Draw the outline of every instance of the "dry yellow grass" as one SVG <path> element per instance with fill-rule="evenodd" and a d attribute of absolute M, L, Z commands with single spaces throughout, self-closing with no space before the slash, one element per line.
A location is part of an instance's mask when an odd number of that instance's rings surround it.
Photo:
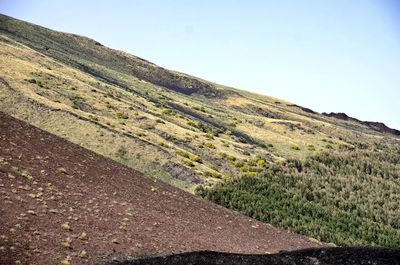
<path fill-rule="evenodd" d="M 238 173 L 232 162 L 221 159 L 219 153 L 224 153 L 241 161 L 248 161 L 257 156 L 270 157 L 266 160 L 281 160 L 291 157 L 303 158 L 307 156 L 326 149 L 327 143 L 322 140 L 333 136 L 331 145 L 345 144 L 334 135 L 343 135 L 350 139 L 356 138 L 357 134 L 351 130 L 331 123 L 331 118 L 306 114 L 286 101 L 221 86 L 217 86 L 218 91 L 228 93 L 226 98 L 206 98 L 200 95 L 188 96 L 160 87 L 131 75 L 125 74 L 104 66 L 86 62 L 93 68 L 113 76 L 126 86 L 124 89 L 111 83 L 106 83 L 80 70 L 60 62 L 0 34 L 0 77 L 5 81 L 0 84 L 0 106 L 3 111 L 96 152 L 114 159 L 150 175 L 156 176 L 179 187 L 192 191 L 195 185 L 172 177 L 164 168 L 164 164 L 171 163 L 183 165 L 191 172 L 204 179 L 206 183 L 212 184 L 220 180 L 202 176 L 209 171 L 227 178 Z M 184 157 L 177 155 L 177 150 L 183 150 L 195 156 L 201 157 L 202 163 L 188 161 Z M 383 136 L 364 134 L 362 139 L 376 139 Z M 258 108 L 277 117 L 269 117 L 257 112 Z M 240 135 L 248 136 L 255 142 L 241 141 Z M 180 109 L 174 109 L 170 104 L 180 105 Z M 233 135 L 225 134 L 225 131 L 233 131 Z M 206 127 L 196 127 L 199 122 Z M 214 148 L 207 148 L 208 143 L 212 144 Z M 232 96 L 229 91 L 236 91 Z M 215 134 L 218 127 L 221 131 Z"/>

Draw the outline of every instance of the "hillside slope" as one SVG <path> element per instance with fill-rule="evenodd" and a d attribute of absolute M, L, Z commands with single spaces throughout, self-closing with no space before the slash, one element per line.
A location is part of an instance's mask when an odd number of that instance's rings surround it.
<path fill-rule="evenodd" d="M 400 212 L 396 205 L 400 195 L 400 139 L 395 130 L 390 130 L 377 123 L 369 123 L 323 115 L 289 102 L 220 85 L 162 68 L 135 56 L 107 48 L 89 38 L 55 31 L 5 16 L 0 15 L 0 110 L 40 128 L 175 186 L 198 194 L 227 207 L 233 208 L 261 220 L 324 240 L 346 245 L 363 244 L 393 246 L 400 240 Z M 313 212 L 327 212 L 337 217 L 333 223 Z M 298 215 L 287 215 L 288 209 L 300 209 Z M 361 225 L 366 230 L 360 234 L 356 228 Z"/>
<path fill-rule="evenodd" d="M 58 264 L 65 259 L 75 264 L 100 262 L 121 255 L 168 254 L 186 251 L 211 250 L 230 252 L 255 253 L 273 252 L 318 246 L 303 236 L 293 234 L 283 231 L 204 201 L 155 179 L 146 177 L 140 173 L 18 120 L 0 112 L 0 214 L 1 218 L 0 235 L 0 264 L 17 264 L 18 259 L 23 264 Z"/>
<path fill-rule="evenodd" d="M 113 71 L 129 75 L 133 75 L 139 78 L 150 82 L 185 94 L 200 93 L 212 96 L 216 89 L 210 84 L 193 77 L 188 76 L 180 73 L 171 72 L 141 58 L 122 52 L 107 48 L 95 41 L 88 38 L 76 35 L 57 32 L 51 30 L 2 15 L 0 18 L 1 31 L 5 34 L 11 36 L 18 41 L 32 48 L 98 77 L 107 82 L 114 83 L 124 87 L 124 83 L 119 79 L 114 77 L 110 71 Z"/>
<path fill-rule="evenodd" d="M 57 32 L 4 16 L 0 16 L 1 66 L 1 109 L 4 111 L 97 152 L 115 159 L 148 174 L 152 174 L 181 187 L 193 189 L 193 184 L 208 182 L 212 184 L 220 178 L 240 175 L 246 167 L 232 165 L 233 160 L 263 160 L 267 162 L 277 161 L 292 157 L 302 158 L 338 145 L 359 141 L 399 141 L 388 134 L 381 134 L 360 123 L 329 118 L 281 100 L 224 87 L 195 78 L 166 70 L 137 57 L 107 48 L 88 38 Z M 179 81 L 182 75 L 185 81 Z M 158 82 L 161 77 L 166 80 Z"/>

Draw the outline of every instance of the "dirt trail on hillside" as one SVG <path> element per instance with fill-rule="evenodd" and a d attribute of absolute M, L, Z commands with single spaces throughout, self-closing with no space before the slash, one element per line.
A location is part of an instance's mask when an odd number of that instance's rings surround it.
<path fill-rule="evenodd" d="M 168 254 L 192 251 L 207 250 L 242 253 L 265 253 L 320 246 L 304 237 L 281 230 L 210 203 L 140 173 L 18 120 L 0 112 L 0 264 L 62 264 L 102 263 L 115 257 L 127 256 Z"/>

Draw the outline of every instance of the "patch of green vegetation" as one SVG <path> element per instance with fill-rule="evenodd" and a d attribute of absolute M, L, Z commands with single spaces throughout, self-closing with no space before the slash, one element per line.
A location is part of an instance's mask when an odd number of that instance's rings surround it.
<path fill-rule="evenodd" d="M 218 179 L 222 179 L 222 175 L 219 173 L 215 171 L 211 172 L 210 171 L 206 171 L 205 173 L 204 171 L 204 175 L 207 179 L 209 177 Z"/>
<path fill-rule="evenodd" d="M 315 151 L 316 150 L 314 145 L 311 145 L 311 144 L 307 146 L 307 150 L 310 151 Z"/>
<path fill-rule="evenodd" d="M 400 148 L 382 147 L 378 150 L 372 146 L 362 150 L 345 146 L 341 146 L 336 153 L 322 153 L 308 158 L 304 161 L 296 159 L 290 159 L 280 164 L 268 166 L 268 171 L 258 178 L 255 174 L 248 174 L 241 178 L 237 178 L 218 184 L 211 188 L 198 187 L 197 193 L 201 196 L 226 207 L 234 209 L 259 220 L 269 223 L 328 242 L 343 246 L 362 245 L 394 247 L 400 245 L 400 211 L 398 211 L 397 202 L 400 197 Z M 243 172 L 252 172 L 257 169 L 245 166 Z"/>
<path fill-rule="evenodd" d="M 199 156 L 195 155 L 192 154 L 182 150 L 177 150 L 176 153 L 181 156 L 185 158 L 189 159 L 194 162 L 201 163 L 202 163 L 202 159 Z"/>
<path fill-rule="evenodd" d="M 310 134 L 315 135 L 315 132 L 313 130 L 309 129 L 308 130 L 307 128 L 306 133 Z"/>
<path fill-rule="evenodd" d="M 226 158 L 227 160 L 232 161 L 236 161 L 236 157 L 232 155 L 227 155 Z"/>
<path fill-rule="evenodd" d="M 186 160 L 185 159 L 184 164 L 190 167 L 194 167 L 195 165 L 192 161 L 188 160 Z"/>
<path fill-rule="evenodd" d="M 117 158 L 121 161 L 127 161 L 128 159 L 127 154 L 128 156 L 128 152 L 125 146 L 121 146 L 117 151 L 115 155 L 116 155 Z"/>
<path fill-rule="evenodd" d="M 170 148 L 172 147 L 164 142 L 160 142 L 159 145 L 166 148 Z"/>
<path fill-rule="evenodd" d="M 88 118 L 94 121 L 98 121 L 99 120 L 97 116 L 90 114 L 89 113 Z"/>
<path fill-rule="evenodd" d="M 300 147 L 296 145 L 292 145 L 290 148 L 293 150 L 297 150 L 296 151 L 300 150 Z"/>
<path fill-rule="evenodd" d="M 116 109 L 115 106 L 111 105 L 111 103 L 107 101 L 105 103 L 106 108 L 109 109 L 114 109 L 115 110 Z M 120 117 L 118 117 L 118 114 L 117 115 L 117 116 L 119 119 Z M 120 114 L 123 115 L 123 113 Z"/>
<path fill-rule="evenodd" d="M 177 112 L 171 109 L 165 109 L 161 112 L 164 114 L 172 116 L 176 116 L 177 114 Z"/>
<path fill-rule="evenodd" d="M 14 167 L 16 166 L 12 167 L 13 172 L 18 176 L 25 178 L 29 180 L 33 180 L 33 179 L 32 175 L 28 172 L 28 170 L 22 168 Z"/>
<path fill-rule="evenodd" d="M 189 121 L 186 123 L 190 126 L 197 128 L 197 124 L 193 121 Z"/>
<path fill-rule="evenodd" d="M 191 160 L 198 163 L 202 163 L 202 159 L 198 156 L 194 155 L 191 155 L 190 158 Z"/>
<path fill-rule="evenodd" d="M 130 117 L 126 114 L 121 112 L 117 112 L 116 115 L 118 119 L 127 119 Z"/>
<path fill-rule="evenodd" d="M 214 143 L 209 142 L 205 143 L 205 146 L 211 149 L 216 149 L 215 145 L 213 144 Z"/>
<path fill-rule="evenodd" d="M 206 111 L 204 107 L 202 106 L 200 107 L 194 106 L 193 109 L 199 111 L 206 113 Z"/>

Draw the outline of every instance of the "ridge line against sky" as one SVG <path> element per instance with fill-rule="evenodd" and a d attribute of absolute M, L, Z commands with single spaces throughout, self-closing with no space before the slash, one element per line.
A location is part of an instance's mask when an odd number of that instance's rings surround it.
<path fill-rule="evenodd" d="M 187 0 L 165 1 L 99 1 L 1 0 L 0 5 L 1 13 L 52 29 L 90 37 L 111 48 L 125 51 L 165 67 L 218 83 L 283 99 L 322 112 L 343 112 L 360 120 L 383 122 L 390 127 L 400 130 L 400 2 L 393 0 L 340 0 L 328 2 L 312 0 L 292 1 L 191 1 Z"/>

